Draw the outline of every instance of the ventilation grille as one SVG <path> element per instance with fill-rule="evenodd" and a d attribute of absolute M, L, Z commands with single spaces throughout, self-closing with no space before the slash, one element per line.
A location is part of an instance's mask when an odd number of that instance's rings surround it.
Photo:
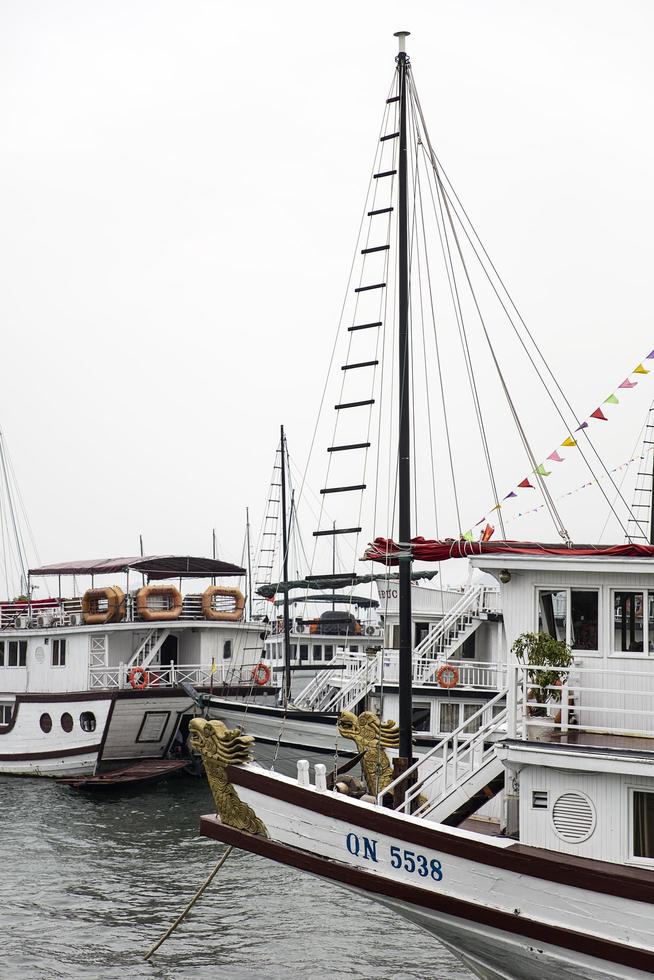
<path fill-rule="evenodd" d="M 555 802 L 552 812 L 552 821 L 557 835 L 566 842 L 579 843 L 589 838 L 595 829 L 595 810 L 589 798 L 579 792 L 570 792 L 562 795 Z"/>
<path fill-rule="evenodd" d="M 547 791 L 532 791 L 532 809 L 548 809 L 548 795 Z"/>

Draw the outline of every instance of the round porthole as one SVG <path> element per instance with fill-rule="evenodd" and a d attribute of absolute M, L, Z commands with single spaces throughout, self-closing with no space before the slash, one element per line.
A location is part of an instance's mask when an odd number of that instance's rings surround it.
<path fill-rule="evenodd" d="M 52 728 L 52 720 L 50 714 L 44 712 L 40 717 L 39 723 L 41 730 L 45 733 L 49 733 Z"/>
<path fill-rule="evenodd" d="M 83 732 L 93 732 L 96 728 L 96 718 L 93 712 L 88 711 L 86 712 L 82 712 L 80 716 L 80 726 Z"/>
<path fill-rule="evenodd" d="M 70 713 L 66 712 L 61 715 L 60 723 L 61 721 L 61 726 L 65 733 L 70 733 L 73 729 L 73 719 Z"/>
<path fill-rule="evenodd" d="M 557 798 L 552 809 L 552 824 L 557 835 L 561 840 L 571 843 L 580 843 L 588 839 L 594 831 L 596 823 L 596 811 L 591 799 L 585 794 L 578 791 L 564 793 Z"/>

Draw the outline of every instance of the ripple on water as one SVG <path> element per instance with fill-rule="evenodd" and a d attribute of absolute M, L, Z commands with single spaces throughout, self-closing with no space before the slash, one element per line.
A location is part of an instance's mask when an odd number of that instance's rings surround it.
<path fill-rule="evenodd" d="M 52 980 L 82 978 L 105 980 L 191 980 L 283 980 L 294 977 L 315 980 L 470 980 L 470 974 L 438 943 L 382 907 L 362 897 L 250 854 L 235 850 L 188 919 L 147 964 L 141 956 L 178 915 L 220 855 L 221 847 L 197 835 L 199 814 L 213 810 L 205 782 L 183 777 L 146 789 L 136 796 L 84 794 L 43 781 L 0 777 L 2 807 L 0 921 L 2 980 Z M 403 949 L 403 963 L 397 967 L 398 949 Z"/>

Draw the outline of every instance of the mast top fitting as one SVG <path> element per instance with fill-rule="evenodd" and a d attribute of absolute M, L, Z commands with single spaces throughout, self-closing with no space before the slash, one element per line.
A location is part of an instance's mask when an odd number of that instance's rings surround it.
<path fill-rule="evenodd" d="M 394 36 L 398 38 L 399 46 L 399 52 L 404 54 L 405 50 L 405 38 L 409 36 L 411 32 L 405 31 L 399 31 L 394 33 Z"/>

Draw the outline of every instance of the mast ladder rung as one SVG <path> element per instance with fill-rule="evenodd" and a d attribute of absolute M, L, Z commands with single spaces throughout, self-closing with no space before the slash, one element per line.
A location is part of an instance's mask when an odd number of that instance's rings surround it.
<path fill-rule="evenodd" d="M 326 536 L 342 534 L 353 533 L 360 533 L 362 529 L 361 527 L 352 527 L 348 528 L 333 529 L 318 531 L 313 532 L 313 536 Z"/>
<path fill-rule="evenodd" d="M 371 328 L 379 327 L 383 325 L 381 320 L 377 322 L 373 322 L 357 325 L 353 325 L 347 328 L 349 332 Z"/>
<path fill-rule="evenodd" d="M 339 580 L 345 577 L 350 576 L 354 577 L 354 573 L 328 573 L 326 574 L 308 574 L 304 577 L 307 581 L 316 580 L 324 580 L 328 581 L 333 580 Z"/>
<path fill-rule="evenodd" d="M 353 491 L 357 491 L 366 489 L 365 483 L 360 485 L 355 485 L 339 487 L 321 489 L 320 492 L 322 494 L 335 493 Z"/>
<path fill-rule="evenodd" d="M 398 131 L 394 133 L 388 134 L 381 137 L 380 140 L 382 142 L 397 138 L 401 135 Z"/>
<path fill-rule="evenodd" d="M 342 451 L 358 449 L 366 448 L 370 448 L 371 444 L 370 442 L 366 442 L 362 443 L 350 444 L 339 446 L 332 446 L 327 449 L 328 452 Z"/>
<path fill-rule="evenodd" d="M 633 503 L 631 507 L 635 507 L 644 509 L 648 509 L 650 505 L 649 504 L 643 504 Z"/>
<path fill-rule="evenodd" d="M 639 476 L 645 476 L 651 478 L 654 474 L 651 472 L 637 472 L 638 477 Z"/>
<path fill-rule="evenodd" d="M 379 360 L 371 360 L 371 361 L 352 363 L 354 364 L 345 365 L 340 368 L 344 371 L 354 369 L 367 367 L 371 366 L 375 366 L 379 364 Z"/>
<path fill-rule="evenodd" d="M 385 208 L 375 209 L 367 213 L 367 216 L 372 216 L 389 213 L 395 209 L 391 206 Z"/>
<path fill-rule="evenodd" d="M 265 548 L 261 548 L 260 551 L 263 553 L 274 553 L 276 549 Z"/>
<path fill-rule="evenodd" d="M 356 402 L 344 403 L 338 404 L 334 406 L 335 410 L 347 409 L 349 408 L 360 407 L 374 404 L 375 399 L 366 399 L 368 400 L 354 401 Z"/>
<path fill-rule="evenodd" d="M 363 255 L 375 253 L 388 250 L 390 249 L 390 244 L 365 248 L 361 250 L 361 254 Z"/>
<path fill-rule="evenodd" d="M 400 101 L 400 95 L 396 96 L 390 97 L 386 99 L 386 104 L 389 104 Z"/>
<path fill-rule="evenodd" d="M 356 293 L 360 293 L 365 291 L 369 291 L 377 289 L 381 289 L 386 288 L 386 283 L 376 283 L 378 284 L 367 285 L 369 286 L 356 287 L 354 291 Z"/>
<path fill-rule="evenodd" d="M 393 169 L 388 171 L 380 172 L 373 175 L 373 178 L 376 179 L 382 178 L 390 176 L 397 174 L 397 170 Z"/>
<path fill-rule="evenodd" d="M 273 568 L 272 564 L 271 566 L 260 564 L 258 567 L 261 569 L 271 569 Z M 268 584 L 266 583 L 258 583 L 261 584 Z"/>

